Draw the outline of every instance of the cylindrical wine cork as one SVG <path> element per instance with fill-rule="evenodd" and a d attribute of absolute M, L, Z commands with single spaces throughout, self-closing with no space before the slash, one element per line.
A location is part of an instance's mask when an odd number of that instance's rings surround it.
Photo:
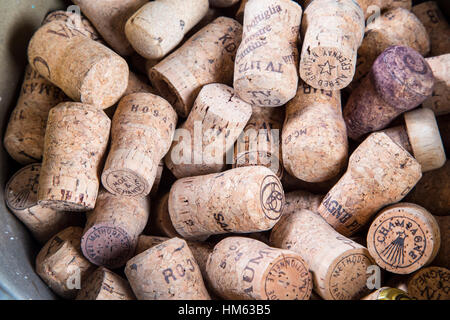
<path fill-rule="evenodd" d="M 423 268 L 413 274 L 407 283 L 407 287 L 408 295 L 417 300 L 450 300 L 450 270 L 446 268 L 432 266 Z"/>
<path fill-rule="evenodd" d="M 282 214 L 285 200 L 284 193 L 281 183 L 271 170 L 262 166 L 253 166 L 233 169 L 221 173 L 180 179 L 175 182 L 171 189 L 168 202 L 169 212 L 174 227 L 181 236 L 188 239 L 195 237 L 226 233 L 248 233 L 269 230 L 279 219 Z"/>
<path fill-rule="evenodd" d="M 209 3 L 211 6 L 221 8 L 230 7 L 239 2 L 241 0 L 209 0 Z"/>
<path fill-rule="evenodd" d="M 301 255 L 308 264 L 313 276 L 314 289 L 324 300 L 352 300 L 359 299 L 368 293 L 367 282 L 367 268 L 374 263 L 366 248 L 339 234 L 319 215 L 311 211 L 303 209 L 282 216 L 271 232 L 270 242 L 272 246 L 291 250 Z"/>
<path fill-rule="evenodd" d="M 237 52 L 234 73 L 234 88 L 238 96 L 245 101 L 256 106 L 273 107 L 282 106 L 295 96 L 298 83 L 298 53 L 297 44 L 302 13 L 301 7 L 293 1 L 287 0 L 249 0 L 245 8 L 242 41 Z"/>
<path fill-rule="evenodd" d="M 198 32 L 193 36 L 182 46 L 151 69 L 149 73 L 150 80 L 161 96 L 168 100 L 181 117 L 187 117 L 199 92 L 204 85 L 211 83 L 220 83 L 231 85 L 233 80 L 233 73 L 236 51 L 241 41 L 242 31 L 242 26 L 235 20 L 225 17 L 219 17 Z"/>
<path fill-rule="evenodd" d="M 111 193 L 124 196 L 145 196 L 149 194 L 155 179 L 160 161 L 168 151 L 173 139 L 177 120 L 177 115 L 169 103 L 161 97 L 148 93 L 135 93 L 122 98 L 113 117 L 111 132 L 111 147 L 102 174 L 102 184 Z"/>
<path fill-rule="evenodd" d="M 446 268 L 450 268 L 450 216 L 435 216 L 436 221 L 438 222 L 441 238 L 441 245 L 437 255 L 435 259 L 433 260 L 432 265 L 445 267 Z"/>
<path fill-rule="evenodd" d="M 379 213 L 372 223 L 367 234 L 367 246 L 370 253 L 380 267 L 390 272 L 398 274 L 409 274 L 414 272 L 426 265 L 430 264 L 436 256 L 440 247 L 441 238 L 438 224 L 435 218 L 424 208 L 411 203 L 400 203 L 385 208 Z"/>
<path fill-rule="evenodd" d="M 325 197 L 317 211 L 328 223 L 340 233 L 346 236 L 350 236 L 364 226 L 376 212 L 384 206 L 398 202 L 412 189 L 422 176 L 420 164 L 405 150 L 383 133 L 373 133 L 356 149 L 350 157 L 347 171 Z"/>
<path fill-rule="evenodd" d="M 394 9 L 400 7 L 411 11 L 412 5 L 412 0 L 356 0 L 362 9 L 365 15 L 365 19 L 372 17 L 376 17 L 376 15 L 387 10 Z"/>
<path fill-rule="evenodd" d="M 416 51 L 409 47 L 399 46 L 392 46 L 387 49 L 377 58 L 368 74 L 351 94 L 343 111 L 349 137 L 355 140 L 367 133 L 385 128 L 397 116 L 418 106 L 432 94 L 434 79 L 431 69 L 423 57 Z"/>
<path fill-rule="evenodd" d="M 426 29 L 430 38 L 430 55 L 435 56 L 450 53 L 450 26 L 446 19 L 440 10 L 436 2 L 434 1 L 428 1 L 416 5 L 412 7 L 412 11 L 419 19 Z"/>
<path fill-rule="evenodd" d="M 372 293 L 365 297 L 360 300 L 412 300 L 408 295 L 407 293 L 402 290 L 395 288 L 385 287 L 381 287 L 383 288 L 378 289 Z"/>
<path fill-rule="evenodd" d="M 128 281 L 104 267 L 99 267 L 87 278 L 77 296 L 75 300 L 136 300 Z"/>
<path fill-rule="evenodd" d="M 302 190 L 292 191 L 293 192 L 286 193 L 285 198 L 286 198 L 285 202 L 285 206 L 283 210 L 283 215 L 293 213 L 299 211 L 303 209 L 309 210 L 313 212 L 317 212 L 317 210 L 325 195 L 318 195 Z"/>
<path fill-rule="evenodd" d="M 93 209 L 96 201 L 99 185 L 99 177 L 100 165 L 108 143 L 111 121 L 103 111 L 89 105 L 71 102 L 60 104 L 51 109 L 49 114 L 45 138 L 43 159 L 38 190 L 38 203 L 43 206 L 50 207 L 57 210 L 78 211 L 85 211 Z"/>
<path fill-rule="evenodd" d="M 209 174 L 224 171 L 227 165 L 226 153 L 231 149 L 249 120 L 252 113 L 251 106 L 236 96 L 232 88 L 222 84 L 209 84 L 202 88 L 186 121 L 177 129 L 177 135 L 165 159 L 166 166 L 171 170 L 175 177 L 179 178 Z"/>
<path fill-rule="evenodd" d="M 125 33 L 133 48 L 142 56 L 148 59 L 155 59 L 162 58 L 179 44 L 182 40 L 185 34 L 201 20 L 207 13 L 209 6 L 208 0 L 193 0 L 189 1 L 179 0 L 157 0 L 146 4 L 130 17 L 125 26 Z"/>
<path fill-rule="evenodd" d="M 241 0 L 240 6 L 239 7 L 235 15 L 236 20 L 242 24 L 244 19 L 245 6 L 249 0 Z"/>
<path fill-rule="evenodd" d="M 154 210 L 151 215 L 150 222 L 152 225 L 151 227 L 158 231 L 161 234 L 167 237 L 173 238 L 174 237 L 181 237 L 175 229 L 171 220 L 168 207 L 169 191 L 158 200 Z"/>
<path fill-rule="evenodd" d="M 28 58 L 30 65 L 45 78 L 63 90 L 65 94 L 74 100 L 93 105 L 102 109 L 109 107 L 118 101 L 127 87 L 129 70 L 127 62 L 113 51 L 81 34 L 65 22 L 61 21 L 52 21 L 41 27 L 34 35 L 30 42 L 28 49 Z"/>
<path fill-rule="evenodd" d="M 309 4 L 305 11 L 302 28 L 304 33 L 300 65 L 300 76 L 304 82 L 317 89 L 335 90 L 344 88 L 352 81 L 355 70 L 357 50 L 361 43 L 364 33 L 364 14 L 362 10 L 356 2 L 352 0 L 335 1 L 333 0 L 316 0 Z"/>
<path fill-rule="evenodd" d="M 286 114 L 282 132 L 282 152 L 284 168 L 292 175 L 307 182 L 323 182 L 336 176 L 346 164 L 348 156 L 348 141 L 345 123 L 342 114 L 340 92 L 313 88 L 306 84 L 301 83 L 294 99 L 286 105 Z"/>
<path fill-rule="evenodd" d="M 136 296 L 140 300 L 209 300 L 210 297 L 205 287 L 199 267 L 186 241 L 178 238 L 173 238 L 147 250 L 139 254 L 128 261 L 125 269 L 125 273 Z"/>
<path fill-rule="evenodd" d="M 233 300 L 308 300 L 312 290 L 312 279 L 308 265 L 300 255 L 292 251 L 269 247 L 262 242 L 253 239 L 241 237 L 228 237 L 217 244 L 209 257 L 207 264 L 207 278 L 216 293 L 223 298 Z"/>
<path fill-rule="evenodd" d="M 92 212 L 89 212 L 81 241 L 81 249 L 86 258 L 95 265 L 104 266 L 108 268 L 115 269 L 124 265 L 134 254 L 136 248 L 138 237 L 145 228 L 149 214 L 149 202 L 147 197 L 124 197 L 114 195 L 102 190 L 99 194 L 95 208 Z"/>
<path fill-rule="evenodd" d="M 450 97 L 450 53 L 442 55 L 428 58 L 426 60 L 430 67 L 433 73 L 435 80 L 435 84 L 433 90 L 432 96 L 427 99 L 423 102 L 423 107 L 428 108 L 434 111 L 436 115 L 442 115 L 450 113 L 450 103 L 449 105 Z"/>
<path fill-rule="evenodd" d="M 69 227 L 58 233 L 49 240 L 40 251 L 36 259 L 36 272 L 50 288 L 54 292 L 58 295 L 66 299 L 74 299 L 81 287 L 81 283 L 95 270 L 95 266 L 90 263 L 83 255 L 80 249 L 80 241 L 82 233 L 82 229 L 78 227 Z"/>

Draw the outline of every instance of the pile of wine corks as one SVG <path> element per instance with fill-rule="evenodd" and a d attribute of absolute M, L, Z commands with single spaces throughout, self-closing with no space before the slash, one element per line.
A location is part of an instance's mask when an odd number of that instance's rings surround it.
<path fill-rule="evenodd" d="M 35 259 L 36 274 L 61 298 L 84 300 L 312 300 L 361 300 L 450 299 L 450 165 L 445 153 L 450 147 L 450 26 L 436 3 L 395 0 L 159 0 L 73 1 L 82 14 L 60 11 L 50 13 L 30 40 L 23 83 L 3 138 L 5 149 L 22 168 L 13 172 L 5 187 L 6 205 L 42 247 Z"/>

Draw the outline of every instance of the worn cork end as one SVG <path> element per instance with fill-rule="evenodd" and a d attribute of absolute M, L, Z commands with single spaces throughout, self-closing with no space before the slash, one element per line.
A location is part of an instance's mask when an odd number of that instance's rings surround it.
<path fill-rule="evenodd" d="M 413 299 L 422 300 L 450 300 L 450 294 L 448 290 L 450 286 L 450 270 L 446 268 L 430 266 L 432 267 L 426 267 L 419 270 L 411 276 L 407 283 L 407 292 Z"/>
<path fill-rule="evenodd" d="M 440 247 L 441 237 L 438 223 L 434 217 L 424 208 L 411 203 L 400 203 L 384 208 L 377 216 L 370 226 L 367 236 L 367 243 L 369 252 L 379 266 L 387 271 L 398 274 L 409 274 L 414 272 L 426 265 L 430 264 L 436 256 Z"/>
<path fill-rule="evenodd" d="M 129 260 L 125 268 L 125 273 L 137 298 L 141 300 L 209 300 L 210 297 L 205 287 L 199 267 L 192 254 L 185 240 L 177 238 L 173 238 L 149 249 Z"/>
<path fill-rule="evenodd" d="M 317 195 L 306 191 L 300 190 L 296 190 L 298 191 L 293 191 L 286 194 L 285 206 L 283 210 L 283 215 L 287 215 L 303 209 L 309 210 L 313 212 L 317 212 L 317 210 L 325 195 Z"/>
<path fill-rule="evenodd" d="M 436 257 L 431 264 L 435 266 L 439 266 L 447 268 L 450 268 L 450 216 L 435 216 L 435 218 L 438 223 L 441 236 L 441 245 L 438 252 Z"/>
<path fill-rule="evenodd" d="M 170 218 L 168 207 L 169 192 L 167 193 L 159 199 L 154 212 L 152 214 L 152 222 L 155 228 L 162 234 L 170 238 L 177 237 L 181 237 L 175 229 Z"/>
<path fill-rule="evenodd" d="M 253 239 L 241 237 L 228 237 L 217 244 L 210 255 L 206 266 L 208 283 L 210 283 L 216 293 L 223 298 L 235 300 L 309 300 L 312 288 L 312 279 L 307 264 L 300 255 L 288 250 L 272 248 L 261 242 Z"/>
<path fill-rule="evenodd" d="M 405 291 L 395 288 L 387 287 L 383 287 L 381 288 L 376 290 L 372 293 L 361 299 L 362 300 L 412 300 Z"/>
<path fill-rule="evenodd" d="M 422 104 L 424 108 L 428 108 L 432 110 L 437 116 L 446 114 L 450 113 L 450 106 L 448 102 L 450 101 L 450 53 L 442 55 L 428 58 L 426 60 L 430 67 L 433 73 L 435 80 L 435 84 L 433 90 L 432 96 L 425 100 Z"/>

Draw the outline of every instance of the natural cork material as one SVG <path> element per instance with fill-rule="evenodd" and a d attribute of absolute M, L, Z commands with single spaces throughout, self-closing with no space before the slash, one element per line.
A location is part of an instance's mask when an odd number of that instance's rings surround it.
<path fill-rule="evenodd" d="M 426 267 L 421 269 L 415 273 L 408 279 L 407 286 L 408 295 L 417 300 L 450 300 L 450 270 L 446 268 L 430 266 L 432 267 Z"/>
<path fill-rule="evenodd" d="M 450 113 L 450 103 L 449 105 L 450 97 L 450 53 L 442 55 L 428 58 L 425 58 L 430 67 L 433 73 L 435 80 L 435 84 L 433 90 L 432 96 L 427 99 L 423 102 L 423 107 L 428 108 L 434 111 L 436 115 L 442 115 Z M 450 52 L 450 48 L 448 51 Z"/>
<path fill-rule="evenodd" d="M 161 234 L 167 237 L 173 238 L 174 237 L 181 237 L 175 229 L 170 218 L 168 206 L 169 192 L 158 199 L 155 209 L 152 213 L 150 220 L 151 226 Z"/>
<path fill-rule="evenodd" d="M 336 90 L 344 88 L 352 81 L 354 75 L 358 48 L 361 44 L 364 33 L 364 13 L 357 3 L 352 0 L 335 1 L 333 0 L 315 0 L 306 7 L 302 24 L 303 44 L 300 65 L 300 76 L 304 82 L 317 89 Z"/>
<path fill-rule="evenodd" d="M 299 179 L 313 183 L 326 181 L 338 175 L 346 164 L 348 156 L 348 141 L 345 123 L 342 114 L 340 92 L 313 88 L 306 84 L 301 83 L 294 99 L 286 105 L 286 113 L 282 133 L 282 155 L 284 168 L 292 175 Z"/>
<path fill-rule="evenodd" d="M 370 253 L 376 262 L 378 266 L 390 272 L 398 274 L 411 274 L 426 265 L 430 264 L 436 256 L 440 247 L 441 237 L 438 223 L 431 213 L 424 208 L 415 204 L 402 202 L 385 208 L 379 213 L 370 226 L 367 236 L 367 246 Z"/>
<path fill-rule="evenodd" d="M 221 173 L 180 179 L 175 182 L 171 189 L 168 202 L 169 212 L 174 227 L 181 236 L 188 239 L 195 237 L 234 232 L 239 233 L 248 233 L 269 230 L 279 219 L 282 214 L 285 200 L 284 193 L 281 183 L 271 170 L 262 166 L 254 166 L 232 169 Z"/>
<path fill-rule="evenodd" d="M 42 26 L 34 35 L 30 42 L 28 49 L 28 58 L 30 65 L 44 77 L 60 88 L 64 93 L 75 101 L 93 105 L 101 109 L 108 108 L 118 101 L 127 87 L 129 70 L 127 62 L 114 52 L 105 46 L 88 38 L 77 29 L 72 28 L 64 21 L 52 21 Z"/>
<path fill-rule="evenodd" d="M 150 209 L 148 198 L 144 197 L 130 197 L 116 196 L 107 192 L 103 189 L 99 194 L 96 205 L 94 210 L 87 215 L 87 222 L 83 232 L 83 236 L 81 240 L 81 248 L 84 255 L 93 264 L 113 269 L 123 266 L 134 254 L 138 238 L 144 229 L 147 223 Z"/>
<path fill-rule="evenodd" d="M 407 294 L 405 291 L 395 288 L 386 287 L 382 287 L 382 288 L 375 290 L 374 292 L 363 298 L 360 300 L 412 300 Z"/>
<path fill-rule="evenodd" d="M 128 282 L 117 274 L 103 267 L 99 267 L 87 278 L 77 296 L 75 300 L 136 300 L 136 299 Z"/>
<path fill-rule="evenodd" d="M 262 242 L 253 239 L 241 237 L 228 237 L 217 244 L 209 257 L 207 264 L 207 278 L 216 293 L 223 298 L 231 300 L 308 300 L 312 290 L 312 279 L 308 265 L 300 255 L 292 251 L 269 247 Z"/>
<path fill-rule="evenodd" d="M 139 235 L 138 240 L 135 252 L 135 256 L 145 251 L 150 248 L 154 247 L 170 239 L 169 237 L 152 236 L 144 235 Z"/>
<path fill-rule="evenodd" d="M 343 111 L 349 137 L 356 140 L 365 134 L 374 131 L 384 129 L 395 118 L 401 114 L 417 107 L 432 94 L 434 82 L 433 74 L 429 65 L 419 53 L 411 48 L 402 46 L 391 46 L 382 53 L 375 61 L 369 73 L 351 94 Z"/>
<path fill-rule="evenodd" d="M 252 105 L 264 107 L 275 107 L 283 105 L 295 96 L 298 83 L 298 53 L 297 44 L 302 14 L 302 8 L 292 0 L 249 0 L 245 8 L 242 41 L 237 52 L 234 73 L 234 89 L 239 97 Z"/>
<path fill-rule="evenodd" d="M 38 203 L 43 206 L 50 207 L 56 210 L 79 211 L 86 211 L 94 208 L 100 183 L 99 178 L 100 165 L 108 143 L 111 121 L 103 111 L 89 105 L 71 102 L 67 102 L 58 105 L 50 110 L 45 137 L 43 161 L 39 180 L 38 197 Z"/>
<path fill-rule="evenodd" d="M 209 300 L 210 296 L 205 287 L 199 267 L 186 241 L 178 238 L 173 238 L 149 249 L 139 254 L 128 261 L 125 269 L 125 273 L 136 296 L 140 300 Z"/>
<path fill-rule="evenodd" d="M 159 163 L 169 149 L 173 138 L 177 121 L 177 115 L 169 103 L 161 97 L 148 93 L 135 93 L 121 99 L 113 118 L 111 132 L 111 147 L 102 174 L 102 184 L 111 193 L 124 196 L 145 196 L 149 194 L 157 174 Z"/>
<path fill-rule="evenodd" d="M 422 176 L 420 164 L 405 150 L 383 133 L 373 133 L 356 149 L 350 157 L 347 171 L 325 197 L 317 211 L 331 226 L 344 236 L 351 236 L 368 222 L 373 215 L 384 206 L 398 202 L 412 189 Z"/>
<path fill-rule="evenodd" d="M 161 96 L 168 100 L 181 117 L 187 117 L 198 94 L 203 86 L 210 83 L 220 83 L 231 85 L 233 81 L 234 59 L 235 61 L 236 51 L 241 41 L 242 33 L 242 26 L 235 20 L 225 17 L 219 17 L 198 32 L 193 36 L 182 46 L 164 59 L 149 71 L 149 77 L 153 85 L 157 90 Z"/>
<path fill-rule="evenodd" d="M 40 251 L 36 259 L 36 272 L 49 287 L 59 296 L 66 299 L 74 299 L 81 287 L 81 283 L 95 270 L 95 266 L 90 263 L 82 254 L 80 248 L 80 240 L 82 233 L 82 229 L 78 227 L 69 227 L 58 233 L 49 240 Z"/>
<path fill-rule="evenodd" d="M 441 266 L 446 268 L 450 268 L 450 216 L 435 216 L 435 218 L 438 223 L 441 236 L 441 245 L 437 255 L 435 259 L 433 260 L 432 265 Z"/>
<path fill-rule="evenodd" d="M 376 14 L 400 7 L 411 11 L 412 5 L 412 0 L 356 0 L 356 1 L 362 9 L 365 15 L 365 19 L 372 17 L 376 18 Z M 304 0 L 307 1 L 313 1 L 311 0 Z"/>
<path fill-rule="evenodd" d="M 175 177 L 179 178 L 202 175 L 224 171 L 227 167 L 226 154 L 231 149 L 251 117 L 252 111 L 251 106 L 236 96 L 232 88 L 222 84 L 209 84 L 202 88 L 187 119 L 177 130 L 179 134 L 175 139 L 165 159 L 166 166 L 171 170 Z"/>
<path fill-rule="evenodd" d="M 272 230 L 270 240 L 271 246 L 291 250 L 301 255 L 309 266 L 312 273 L 314 284 L 314 289 L 324 300 L 352 300 L 359 299 L 370 292 L 366 285 L 367 279 L 367 268 L 374 263 L 366 248 L 339 234 L 319 215 L 311 211 L 303 209 L 289 214 L 284 214 Z"/>
<path fill-rule="evenodd" d="M 317 212 L 317 210 L 325 195 L 317 195 L 304 190 L 291 191 L 293 192 L 286 193 L 285 198 L 286 198 L 285 202 L 285 206 L 283 210 L 283 215 L 294 213 L 303 209 L 309 210 L 313 212 Z"/>

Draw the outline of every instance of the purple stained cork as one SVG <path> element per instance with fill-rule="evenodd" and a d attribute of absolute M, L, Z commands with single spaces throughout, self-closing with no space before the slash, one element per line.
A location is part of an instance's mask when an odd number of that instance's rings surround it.
<path fill-rule="evenodd" d="M 391 46 L 378 57 L 374 63 L 369 74 L 363 79 L 361 83 L 352 93 L 344 109 L 344 117 L 347 127 L 349 137 L 355 140 L 367 133 L 383 129 L 395 118 L 401 114 L 418 106 L 432 94 L 434 79 L 430 66 L 420 54 L 412 48 L 403 46 Z"/>

